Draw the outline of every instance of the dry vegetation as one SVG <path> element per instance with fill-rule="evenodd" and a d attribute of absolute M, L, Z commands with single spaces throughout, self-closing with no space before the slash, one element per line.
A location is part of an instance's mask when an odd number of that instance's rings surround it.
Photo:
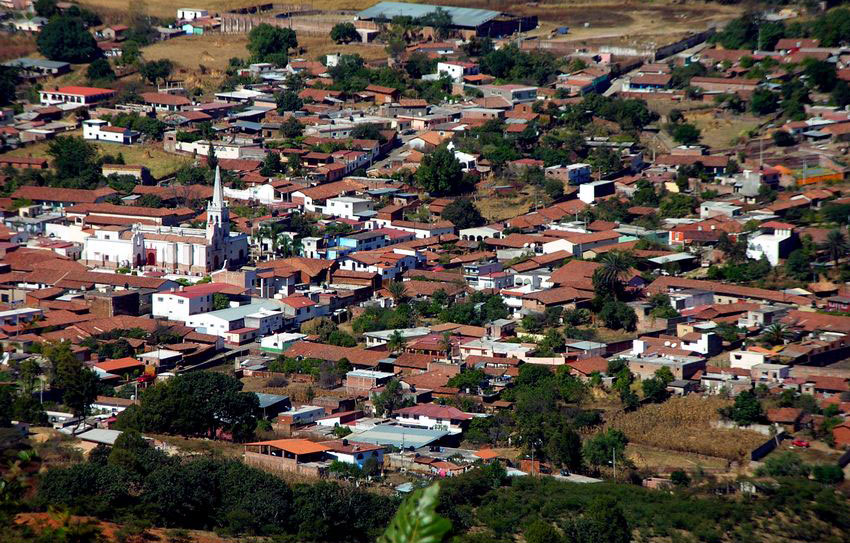
<path fill-rule="evenodd" d="M 711 427 L 711 422 L 719 420 L 718 409 L 731 404 L 730 400 L 717 397 L 704 398 L 699 396 L 691 396 L 671 398 L 666 403 L 647 405 L 634 412 L 619 414 L 610 421 L 610 426 L 619 429 L 624 432 L 631 442 L 664 449 L 724 458 L 731 460 L 740 460 L 748 457 L 751 450 L 765 441 L 765 436 L 751 431 L 719 429 Z"/>
<path fill-rule="evenodd" d="M 501 197 L 493 195 L 483 195 L 475 200 L 475 204 L 483 216 L 489 221 L 502 221 L 526 213 L 530 210 L 533 201 L 532 197 L 524 193 L 520 193 L 515 196 Z"/>
<path fill-rule="evenodd" d="M 180 67 L 192 70 L 199 70 L 200 65 L 209 70 L 218 71 L 224 71 L 227 67 L 230 58 L 237 57 L 244 58 L 248 56 L 248 52 L 246 48 L 247 40 L 247 35 L 211 33 L 207 35 L 197 36 L 182 36 L 168 40 L 158 42 L 144 49 L 143 53 L 146 60 L 169 59 Z"/>
<path fill-rule="evenodd" d="M 701 130 L 702 137 L 701 142 L 716 150 L 731 147 L 737 138 L 746 137 L 747 133 L 759 124 L 758 119 L 743 117 L 727 117 L 716 118 L 713 113 L 691 113 L 686 115 L 687 120 Z"/>
<path fill-rule="evenodd" d="M 2 42 L 0 45 L 0 61 L 5 61 L 23 56 L 27 56 L 36 51 L 35 36 L 20 33 L 15 35 L 4 34 Z"/>
<path fill-rule="evenodd" d="M 189 156 L 166 153 L 159 144 L 127 145 L 128 146 L 108 143 L 92 143 L 104 154 L 116 155 L 120 152 L 123 156 L 126 164 L 135 164 L 147 166 L 150 170 L 153 177 L 160 179 L 173 173 L 184 165 L 189 164 L 193 159 Z M 0 156 L 48 157 L 47 152 L 48 142 L 41 142 L 10 151 Z M 81 131 L 74 131 L 63 135 L 82 136 Z"/>

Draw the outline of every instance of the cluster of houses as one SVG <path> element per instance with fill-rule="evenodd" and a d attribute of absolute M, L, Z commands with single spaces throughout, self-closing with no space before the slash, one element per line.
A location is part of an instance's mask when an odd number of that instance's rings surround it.
<path fill-rule="evenodd" d="M 780 41 L 775 54 L 708 49 L 663 63 L 604 53 L 575 53 L 590 64 L 545 86 L 501 84 L 464 55 L 459 41 L 427 40 L 409 47 L 406 54 L 423 53 L 440 61 L 423 79 L 450 78 L 455 97 L 438 105 L 377 84 L 351 94 L 328 89 L 338 54 L 322 60 L 291 59 L 285 67 L 260 62 L 240 69 L 256 82 L 200 99 L 177 84 L 140 94 L 135 102 L 119 103 L 115 89 L 45 84 L 39 92 L 40 104 L 3 112 L 0 130 L 7 144 L 23 145 L 81 127 L 83 139 L 120 147 L 152 142 L 137 131 L 110 123 L 117 113 L 135 112 L 166 123 L 162 149 L 216 166 L 212 184 L 181 185 L 172 179 L 154 180 L 144 165 L 103 164 L 103 175 L 129 176 L 139 181 L 128 196 L 107 187 L 90 190 L 22 185 L 0 200 L 0 344 L 21 357 L 35 343 L 63 341 L 105 381 L 119 385 L 138 378 L 139 385 L 236 353 L 252 353 L 237 366 L 244 376 L 269 376 L 272 357 L 337 363 L 344 359 L 353 367 L 328 394 L 294 406 L 284 396 L 260 395 L 261 408 L 283 438 L 245 444 L 245 461 L 270 470 L 323 474 L 335 460 L 363 466 L 370 461 L 442 475 L 458 474 L 476 460 L 492 461 L 497 453 L 458 448 L 472 421 L 514 407 L 499 394 L 515 380 L 523 363 L 568 368 L 578 378 L 610 383 L 609 362 L 620 358 L 640 380 L 666 367 L 674 377 L 669 392 L 735 395 L 762 385 L 775 392 L 792 389 L 850 413 L 850 370 L 830 366 L 850 356 L 850 302 L 850 285 L 823 278 L 799 288 L 770 290 L 698 278 L 700 269 L 727 262 L 723 244 L 744 242 L 747 258 L 779 267 L 808 238 L 819 247 L 831 232 L 798 222 L 801 213 L 850 204 L 850 193 L 840 185 L 848 170 L 830 149 L 812 145 L 840 138 L 850 125 L 850 112 L 833 107 L 806 106 L 808 120 L 780 126 L 802 142 L 791 154 L 763 153 L 737 167 L 732 151 L 712 155 L 704 145 L 681 145 L 650 157 L 639 145 L 612 138 L 586 138 L 584 146 L 613 150 L 620 166 L 605 177 L 582 161 L 550 165 L 529 156 L 507 163 L 509 172 L 538 171 L 563 184 L 563 194 L 501 220 L 466 229 L 440 216 L 455 199 L 429 197 L 400 173 L 416 171 L 431 151 L 446 145 L 483 199 L 518 194 L 522 184 L 506 184 L 486 157 L 458 150 L 453 139 L 494 120 L 503 123 L 505 139 L 546 132 L 548 111 L 579 103 L 583 94 L 608 90 L 620 72 L 620 96 L 684 97 L 670 88 L 672 64 L 698 61 L 725 75 L 690 79 L 706 99 L 734 93 L 746 101 L 757 88 L 778 84 L 735 76 L 735 63 L 746 52 L 795 63 L 804 58 L 833 59 L 843 67 L 848 58 L 842 48 L 820 48 L 813 40 Z M 522 329 L 523 317 L 592 307 L 597 259 L 617 250 L 633 254 L 636 265 L 620 278 L 633 296 L 637 330 L 633 339 L 609 342 L 568 337 L 556 356 L 537 356 L 539 338 Z M 301 331 L 302 324 L 321 318 L 341 323 L 374 308 L 397 308 L 402 301 L 388 287 L 400 282 L 409 301 L 428 301 L 440 293 L 451 306 L 478 292 L 501 296 L 509 315 L 477 326 L 447 322 L 363 333 L 356 346 L 329 345 Z M 661 217 L 657 208 L 631 202 L 645 183 L 661 191 L 698 196 L 698 208 L 680 218 Z M 457 28 L 468 38 L 488 29 L 526 29 L 530 21 L 492 18 L 489 11 L 452 8 Z M 171 342 L 127 336 L 132 353 L 116 358 L 102 357 L 90 342 L 110 332 L 140 329 L 150 336 L 165 326 Z M 199 35 L 221 24 L 204 9 L 179 9 L 180 31 Z M 67 64 L 23 57 L 9 63 L 37 79 L 63 74 Z M 279 113 L 276 98 L 292 75 L 304 76 L 300 110 Z M 374 402 L 396 381 L 407 406 L 379 416 Z M 46 158 L 2 155 L 0 168 L 47 170 Z M 122 41 L 126 26 L 96 29 L 96 37 L 110 52 Z M 607 203 L 623 207 L 627 216 L 617 220 L 587 220 L 588 213 Z M 789 332 L 782 343 L 767 349 L 756 338 L 777 322 Z M 461 389 L 448 385 L 455 375 L 474 368 L 485 376 L 478 385 Z M 675 317 L 656 317 L 650 299 L 659 293 L 668 296 Z M 817 420 L 785 411 L 772 414 L 776 423 L 817 424 Z M 128 404 L 105 396 L 94 407 L 111 416 Z M 710 185 L 693 177 L 683 187 L 679 174 L 696 166 L 711 177 Z M 837 446 L 850 445 L 850 421 L 833 430 Z M 295 119 L 304 135 L 296 140 L 281 137 L 281 130 Z M 464 397 L 482 406 L 469 414 L 449 405 Z M 277 154 L 288 173 L 267 170 L 268 156 Z M 382 3 L 381 9 L 411 10 L 408 4 Z M 357 21 L 374 20 L 375 7 L 360 13 Z M 135 205 L 154 196 L 159 206 Z M 88 116 L 66 115 L 84 108 Z M 405 344 L 389 348 L 399 335 Z M 728 338 L 730 324 L 740 337 Z"/>

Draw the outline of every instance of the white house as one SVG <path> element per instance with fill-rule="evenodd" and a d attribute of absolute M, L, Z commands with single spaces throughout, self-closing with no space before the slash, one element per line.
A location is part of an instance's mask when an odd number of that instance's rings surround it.
<path fill-rule="evenodd" d="M 760 234 L 749 237 L 746 252 L 748 258 L 759 260 L 763 255 L 772 266 L 777 266 L 781 258 L 786 258 L 798 245 L 798 239 L 794 231 L 794 225 L 775 221 L 769 221 L 759 226 Z"/>
<path fill-rule="evenodd" d="M 435 404 L 422 404 L 394 411 L 394 416 L 400 425 L 408 427 L 447 431 L 452 435 L 460 434 L 474 416 L 450 406 L 443 406 Z"/>
<path fill-rule="evenodd" d="M 503 357 L 524 359 L 529 352 L 533 351 L 533 347 L 521 344 L 496 341 L 489 339 L 483 338 L 460 344 L 460 351 L 461 358 L 465 360 L 470 356 Z"/>
<path fill-rule="evenodd" d="M 437 72 L 438 76 L 448 75 L 455 83 L 461 83 L 465 75 L 477 75 L 479 72 L 479 68 L 477 64 L 469 62 L 455 61 L 442 61 L 437 63 Z"/>
<path fill-rule="evenodd" d="M 115 94 L 115 90 L 102 88 L 75 86 L 66 86 L 58 88 L 39 91 L 41 105 L 69 104 L 82 105 L 87 105 L 111 98 Z"/>
<path fill-rule="evenodd" d="M 207 9 L 189 8 L 177 8 L 177 20 L 182 21 L 191 21 L 197 19 L 205 18 L 209 17 L 209 13 Z"/>
<path fill-rule="evenodd" d="M 606 196 L 613 195 L 615 192 L 615 182 L 612 180 L 602 180 L 588 183 L 584 183 L 580 185 L 578 198 L 584 203 L 591 204 L 597 199 Z"/>
<path fill-rule="evenodd" d="M 293 319 L 297 325 L 317 317 L 325 316 L 329 314 L 329 304 L 321 304 L 303 295 L 292 295 L 284 297 L 279 300 L 283 308 L 284 316 L 288 319 Z"/>
<path fill-rule="evenodd" d="M 231 289 L 231 285 L 216 283 L 207 283 L 185 287 L 169 292 L 162 292 L 153 296 L 152 307 L 152 317 L 161 317 L 171 320 L 185 322 L 193 315 L 212 311 L 214 307 L 213 301 L 215 293 L 220 292 L 224 289 Z"/>
<path fill-rule="evenodd" d="M 356 465 L 362 468 L 367 461 L 373 460 L 375 464 L 379 466 L 383 464 L 384 450 L 382 446 L 364 443 L 350 441 L 346 439 L 341 440 L 321 443 L 331 449 L 325 452 L 338 461 Z"/>
<path fill-rule="evenodd" d="M 730 367 L 750 370 L 755 366 L 765 363 L 767 359 L 767 354 L 765 353 L 742 349 L 729 352 Z"/>
<path fill-rule="evenodd" d="M 280 303 L 272 300 L 256 300 L 249 304 L 225 309 L 192 315 L 187 319 L 186 325 L 201 333 L 224 337 L 229 332 L 245 328 L 255 328 L 258 335 L 263 336 L 278 331 L 283 326 L 283 309 Z"/>
<path fill-rule="evenodd" d="M 126 145 L 134 143 L 140 136 L 139 132 L 127 128 L 111 126 L 107 121 L 96 119 L 90 119 L 83 122 L 83 135 L 84 139 L 117 143 Z"/>
<path fill-rule="evenodd" d="M 370 216 L 373 214 L 374 202 L 370 199 L 346 196 L 339 196 L 341 197 L 331 198 L 326 201 L 326 205 L 324 209 L 324 214 L 334 217 L 339 217 L 352 220 L 359 220 L 366 216 Z"/>

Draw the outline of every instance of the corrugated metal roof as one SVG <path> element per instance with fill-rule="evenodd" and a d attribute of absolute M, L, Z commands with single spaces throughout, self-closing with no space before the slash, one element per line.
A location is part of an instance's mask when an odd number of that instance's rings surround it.
<path fill-rule="evenodd" d="M 451 17 L 454 25 L 465 27 L 477 27 L 499 16 L 500 12 L 491 10 L 446 6 L 437 6 L 425 4 L 413 4 L 409 3 L 384 1 L 376 4 L 356 14 L 359 19 L 391 19 L 398 16 L 407 16 L 417 18 L 431 14 L 440 8 L 446 11 Z"/>

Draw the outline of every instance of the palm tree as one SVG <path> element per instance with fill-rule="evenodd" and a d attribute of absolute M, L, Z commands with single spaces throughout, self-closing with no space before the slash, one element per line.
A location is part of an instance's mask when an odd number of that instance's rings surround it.
<path fill-rule="evenodd" d="M 834 264 L 837 268 L 838 261 L 850 251 L 850 245 L 845 234 L 840 230 L 836 229 L 829 232 L 825 241 L 822 247 L 826 250 Z"/>
<path fill-rule="evenodd" d="M 620 251 L 612 251 L 604 255 L 600 260 L 601 265 L 595 272 L 599 282 L 613 292 L 619 292 L 622 288 L 622 279 L 632 267 L 633 261 L 631 255 Z"/>
<path fill-rule="evenodd" d="M 300 256 L 302 253 L 303 247 L 301 239 L 297 238 L 293 238 L 290 245 L 292 256 Z"/>
<path fill-rule="evenodd" d="M 407 289 L 403 282 L 399 281 L 392 281 L 387 287 L 387 289 L 396 303 L 399 303 L 407 297 Z"/>
<path fill-rule="evenodd" d="M 291 256 L 292 248 L 289 236 L 285 235 L 286 234 L 281 234 L 275 239 L 279 239 L 279 245 L 281 250 L 281 254 L 285 257 Z"/>
<path fill-rule="evenodd" d="M 452 356 L 453 344 L 452 346 L 451 336 L 448 332 L 444 332 L 441 339 L 440 344 L 441 348 L 445 351 L 447 359 L 451 361 Z"/>
<path fill-rule="evenodd" d="M 767 327 L 761 335 L 760 340 L 764 343 L 771 346 L 784 344 L 786 339 L 790 338 L 793 334 L 789 327 L 782 323 L 773 323 Z"/>
<path fill-rule="evenodd" d="M 396 353 L 400 351 L 405 347 L 406 343 L 406 339 L 402 335 L 399 330 L 395 330 L 390 336 L 387 345 L 389 352 Z"/>

